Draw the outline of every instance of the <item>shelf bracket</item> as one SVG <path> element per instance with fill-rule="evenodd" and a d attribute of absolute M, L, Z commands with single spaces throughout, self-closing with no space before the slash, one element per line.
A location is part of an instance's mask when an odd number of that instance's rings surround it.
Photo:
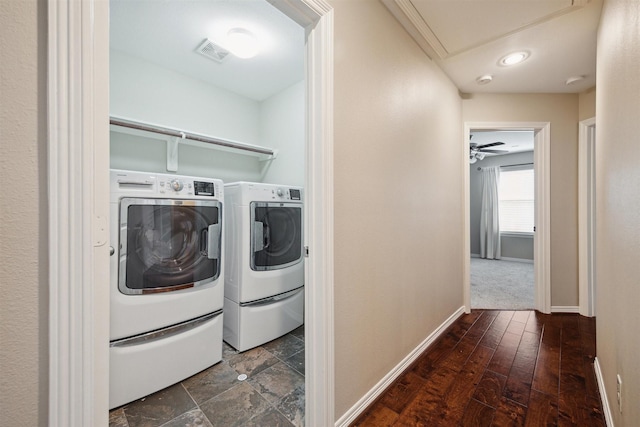
<path fill-rule="evenodd" d="M 178 172 L 178 154 L 179 142 L 185 138 L 184 133 L 183 133 L 181 138 L 175 137 L 168 138 L 166 141 L 167 153 L 167 163 L 166 167 L 167 171 L 172 172 Z"/>

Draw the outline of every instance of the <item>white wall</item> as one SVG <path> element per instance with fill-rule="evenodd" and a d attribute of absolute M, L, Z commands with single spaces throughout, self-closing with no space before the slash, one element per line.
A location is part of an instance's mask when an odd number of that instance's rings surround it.
<path fill-rule="evenodd" d="M 261 103 L 112 49 L 110 61 L 110 115 L 229 140 L 279 149 L 278 156 L 270 165 L 251 155 L 209 148 L 204 144 L 180 144 L 178 155 L 178 174 L 219 178 L 227 182 L 240 180 L 253 181 L 263 181 L 263 171 L 268 170 L 267 181 L 272 182 L 281 178 L 281 183 L 302 185 L 304 181 L 304 135 L 305 124 L 304 83 L 299 83 Z M 111 131 L 111 168 L 159 172 L 166 172 L 166 144 L 160 140 L 129 135 Z"/>
<path fill-rule="evenodd" d="M 335 134 L 334 138 L 335 272 L 335 405 L 337 419 L 342 416 L 377 383 L 463 304 L 462 285 L 463 243 L 463 138 L 461 102 L 457 89 L 446 76 L 422 51 L 380 1 L 332 0 L 335 9 Z"/>
<path fill-rule="evenodd" d="M 637 330 L 640 323 L 640 283 L 638 266 L 640 262 L 640 163 L 638 155 L 640 128 L 640 24 L 640 3 L 635 0 L 605 0 L 598 37 L 596 116 L 596 274 L 597 354 L 602 370 L 607 393 L 616 427 L 636 427 L 640 419 L 640 365 L 637 360 L 640 353 L 640 335 Z M 618 373 L 622 378 L 622 413 L 618 412 L 615 379 Z"/>
<path fill-rule="evenodd" d="M 269 183 L 303 186 L 305 179 L 305 119 L 305 86 L 304 81 L 290 87 L 262 102 L 260 112 L 260 133 L 265 145 L 278 150 L 278 156 L 272 163 L 263 180 Z"/>
<path fill-rule="evenodd" d="M 2 151 L 0 158 L 0 180 L 4 183 L 0 196 L 0 286 L 2 295 L 0 301 L 0 426 L 46 426 L 48 417 L 48 306 L 49 302 L 48 281 L 47 124 L 46 89 L 47 7 L 45 1 L 19 1 L 0 1 L 0 51 L 2 55 L 0 67 L 0 136 Z"/>
<path fill-rule="evenodd" d="M 480 222 L 482 202 L 482 194 L 481 173 L 478 168 L 493 166 L 498 166 L 525 163 L 533 163 L 533 151 L 518 153 L 496 156 L 487 156 L 482 160 L 470 165 L 470 244 L 471 254 L 480 255 Z M 501 236 L 501 253 L 503 258 L 516 258 L 529 260 L 533 260 L 533 238 L 527 237 Z"/>
<path fill-rule="evenodd" d="M 235 140 L 251 144 L 261 145 L 259 134 L 259 103 L 228 91 L 115 50 L 110 50 L 110 115 L 142 121 L 225 139 Z"/>

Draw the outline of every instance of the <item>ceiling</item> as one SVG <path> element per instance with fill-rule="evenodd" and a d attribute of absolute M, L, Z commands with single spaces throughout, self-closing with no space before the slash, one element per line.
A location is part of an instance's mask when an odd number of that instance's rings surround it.
<path fill-rule="evenodd" d="M 602 0 L 381 0 L 414 38 L 428 56 L 442 68 L 462 93 L 577 93 L 595 86 L 596 56 L 596 37 Z M 245 97 L 261 101 L 304 79 L 304 30 L 265 0 L 156 0 L 150 1 L 110 0 L 110 44 L 111 48 L 234 92 Z M 255 58 L 243 59 L 230 55 L 220 64 L 195 52 L 196 48 L 207 38 L 220 45 L 228 29 L 243 26 L 254 33 L 262 44 L 261 51 Z M 499 60 L 506 54 L 521 49 L 531 54 L 525 62 L 509 67 L 498 65 Z M 493 76 L 489 84 L 478 84 L 476 80 L 483 75 Z M 583 80 L 567 86 L 567 78 L 582 76 Z"/>
<path fill-rule="evenodd" d="M 597 29 L 603 0 L 381 0 L 428 55 L 445 71 L 462 93 L 578 93 L 595 86 Z M 516 51 L 527 51 L 530 56 L 525 62 L 509 67 L 498 64 L 502 57 Z M 476 79 L 485 75 L 493 76 L 489 84 L 479 84 Z M 568 79 L 579 76 L 584 79 L 569 85 L 565 84 Z"/>
<path fill-rule="evenodd" d="M 304 79 L 304 29 L 264 0 L 156 0 L 150 1 L 110 0 L 110 48 L 131 55 L 255 100 L 261 101 Z M 229 29 L 242 27 L 252 32 L 260 42 L 260 53 L 251 59 L 242 59 L 229 54 L 221 64 L 200 54 L 195 51 L 206 38 L 221 46 Z"/>

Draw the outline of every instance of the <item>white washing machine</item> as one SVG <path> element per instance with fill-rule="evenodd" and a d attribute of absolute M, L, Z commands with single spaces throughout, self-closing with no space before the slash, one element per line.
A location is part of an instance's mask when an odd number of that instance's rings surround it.
<path fill-rule="evenodd" d="M 301 188 L 291 186 L 244 182 L 225 184 L 225 220 L 226 238 L 224 320 L 224 340 L 239 351 L 244 351 L 280 337 L 303 324 L 304 314 L 303 196 Z"/>
<path fill-rule="evenodd" d="M 110 237 L 112 252 L 110 267 L 110 408 L 114 408 L 174 384 L 220 361 L 222 357 L 222 337 L 224 286 L 222 262 L 224 247 L 222 222 L 224 187 L 222 181 L 214 179 L 116 170 L 111 170 L 111 191 L 110 208 L 111 222 Z"/>

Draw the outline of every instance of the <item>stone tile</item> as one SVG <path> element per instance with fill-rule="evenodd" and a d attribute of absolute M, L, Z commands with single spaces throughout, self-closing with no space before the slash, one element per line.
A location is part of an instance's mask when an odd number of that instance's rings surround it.
<path fill-rule="evenodd" d="M 305 391 L 304 387 L 297 387 L 294 391 L 283 398 L 277 406 L 277 408 L 284 416 L 288 418 L 295 427 L 304 427 L 305 409 Z"/>
<path fill-rule="evenodd" d="M 283 415 L 275 408 L 272 408 L 264 413 L 256 416 L 247 422 L 244 426 L 251 427 L 293 427 L 294 425 Z"/>
<path fill-rule="evenodd" d="M 245 374 L 250 377 L 279 362 L 279 360 L 272 354 L 261 347 L 258 347 L 251 350 L 237 354 L 228 360 L 229 366 L 235 370 L 239 374 Z"/>
<path fill-rule="evenodd" d="M 239 383 L 237 379 L 238 373 L 229 366 L 228 362 L 223 361 L 183 381 L 183 385 L 194 400 L 199 404 L 212 398 L 223 392 L 228 390 Z"/>
<path fill-rule="evenodd" d="M 129 427 L 123 407 L 109 412 L 109 427 Z"/>
<path fill-rule="evenodd" d="M 304 390 L 305 382 L 304 377 L 282 362 L 281 362 L 249 378 L 248 382 L 263 396 L 271 403 L 275 405 L 279 403 L 284 397 L 300 388 Z"/>
<path fill-rule="evenodd" d="M 177 384 L 122 407 L 126 415 L 129 427 L 154 427 L 159 426 L 196 407 L 195 403 L 181 384 Z"/>
<path fill-rule="evenodd" d="M 251 418 L 259 416 L 272 408 L 268 401 L 246 382 L 243 382 L 227 391 L 200 405 L 200 408 L 214 427 L 226 427 L 245 426 Z"/>
<path fill-rule="evenodd" d="M 181 415 L 173 420 L 167 423 L 162 425 L 161 427 L 212 427 L 212 425 L 206 417 L 204 413 L 199 409 L 195 409 Z"/>
<path fill-rule="evenodd" d="M 305 339 L 305 327 L 306 326 L 302 325 L 289 333 L 294 336 L 296 336 L 295 337 L 304 341 Z"/>
<path fill-rule="evenodd" d="M 292 335 L 288 334 L 261 346 L 275 356 L 282 360 L 292 356 L 305 348 L 305 342 Z"/>
<path fill-rule="evenodd" d="M 302 375 L 305 375 L 305 351 L 303 350 L 284 360 L 284 362 L 295 370 Z"/>
<path fill-rule="evenodd" d="M 225 342 L 223 341 L 222 355 L 222 359 L 223 361 L 227 361 L 235 356 L 240 353 L 231 346 Z"/>

